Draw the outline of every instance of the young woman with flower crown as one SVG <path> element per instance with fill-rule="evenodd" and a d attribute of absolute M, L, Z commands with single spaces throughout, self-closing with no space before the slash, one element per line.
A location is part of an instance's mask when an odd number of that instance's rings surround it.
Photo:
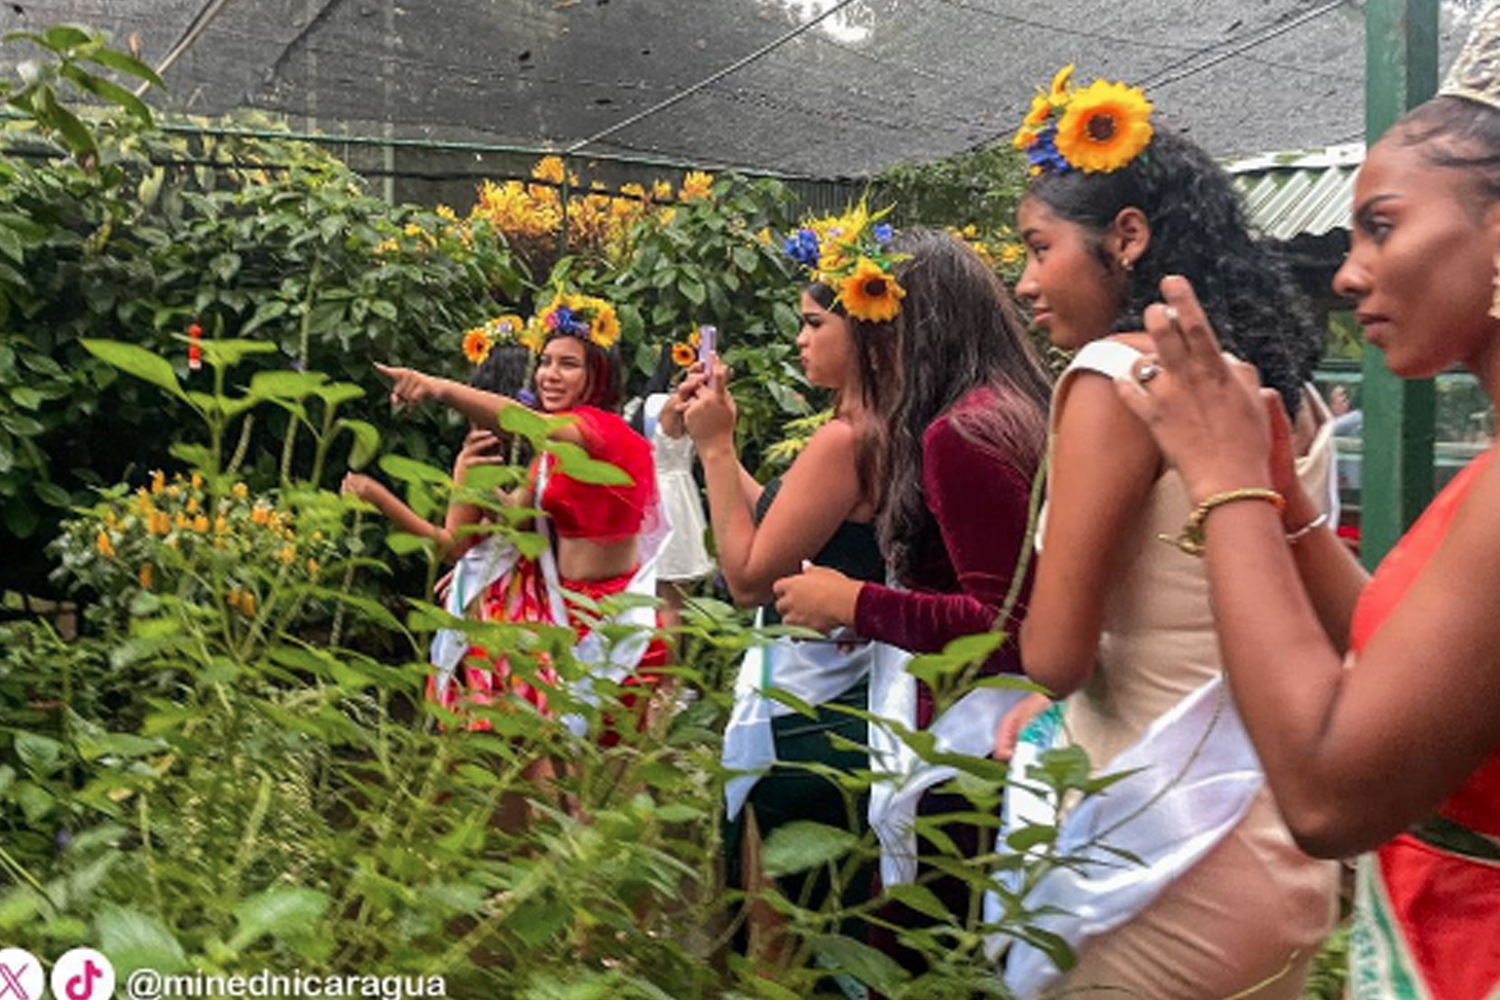
<path fill-rule="evenodd" d="M 1321 523 L 1288 548 L 1282 534 L 1315 520 L 1316 505 L 1289 472 L 1286 419 L 1254 391 L 1253 379 L 1224 361 L 1213 333 L 1221 319 L 1202 310 L 1193 284 L 1172 276 L 1145 317 L 1151 350 L 1115 388 L 1180 473 L 1199 530 L 1228 680 L 1282 811 L 1299 843 L 1316 855 L 1335 857 L 1371 850 L 1360 861 L 1350 956 L 1349 995 L 1356 1000 L 1478 1000 L 1500 996 L 1500 615 L 1500 466 L 1491 447 L 1449 484 L 1370 578 Z M 1352 248 L 1334 280 L 1334 290 L 1352 299 L 1369 343 L 1399 377 L 1428 378 L 1458 363 L 1474 374 L 1495 406 L 1500 399 L 1500 3 L 1483 9 L 1439 96 L 1405 115 L 1369 152 L 1354 188 Z"/>
<path fill-rule="evenodd" d="M 1220 681 L 1220 660 L 1207 580 L 1200 562 L 1157 537 L 1173 535 L 1192 505 L 1187 486 L 1117 397 L 1112 380 L 1148 347 L 1141 316 L 1165 274 L 1188 275 L 1201 290 L 1227 349 L 1254 366 L 1300 419 L 1298 475 L 1317 502 L 1298 531 L 1324 516 L 1330 496 L 1331 423 L 1305 385 L 1320 339 L 1291 293 L 1286 273 L 1250 233 L 1228 176 L 1186 139 L 1152 130 L 1149 104 L 1139 90 L 1103 80 L 1075 91 L 1067 68 L 1036 101 L 1016 140 L 1033 163 L 1033 178 L 1018 211 L 1028 262 L 1016 288 L 1054 344 L 1078 352 L 1054 391 L 1048 493 L 1040 534 L 1037 576 L 1020 644 L 1026 673 L 1062 700 L 1021 737 L 1028 745 L 1056 740 L 1086 749 L 1097 773 L 1135 772 L 1068 813 L 1058 840 L 1097 863 L 1047 875 L 1027 903 L 1058 908 L 1038 923 L 1071 943 L 1079 962 L 1064 978 L 1041 951 L 1017 942 L 1007 955 L 1006 980 L 1018 995 L 1102 987 L 1160 1000 L 1299 996 L 1313 954 L 1333 923 L 1337 867 L 1302 854 L 1282 820 Z M 1009 755 L 1022 712 L 997 729 L 1000 755 Z M 1107 848 L 1128 850 L 1145 864 L 1122 864 Z"/>
<path fill-rule="evenodd" d="M 538 560 L 527 559 L 508 547 L 500 548 L 488 569 L 457 598 L 461 607 L 478 597 L 484 617 L 495 620 L 571 623 L 580 637 L 574 652 L 599 675 L 634 684 L 637 670 L 666 663 L 665 645 L 642 634 L 606 647 L 572 599 L 573 594 L 596 600 L 626 591 L 654 594 L 654 557 L 667 527 L 660 515 L 650 445 L 614 412 L 620 401 L 621 366 L 613 345 L 620 331 L 613 308 L 600 298 L 559 293 L 528 327 L 526 340 L 539 353 L 533 381 L 541 413 L 575 418 L 552 432 L 553 438 L 581 446 L 591 458 L 618 467 L 630 477 L 630 485 L 610 486 L 583 483 L 554 468 L 553 455 L 541 455 L 533 464 L 529 495 L 520 499 L 521 506 L 537 506 L 546 515 L 537 525 L 551 543 Z M 433 400 L 457 410 L 478 426 L 497 429 L 501 411 L 525 403 L 410 369 L 376 366 L 392 382 L 391 401 L 397 408 Z M 432 693 L 446 707 L 489 703 L 508 688 L 545 711 L 551 674 L 539 671 L 540 688 L 511 677 L 503 660 L 481 668 L 459 649 L 451 670 L 465 660 L 466 685 L 436 684 Z M 643 620 L 638 609 L 621 616 L 644 628 L 656 624 L 648 610 Z"/>
<path fill-rule="evenodd" d="M 864 580 L 880 580 L 883 567 L 873 525 L 877 420 L 896 369 L 896 343 L 888 323 L 900 305 L 901 289 L 888 277 L 888 232 L 860 206 L 842 217 L 812 224 L 787 242 L 788 253 L 810 268 L 815 281 L 802 292 L 797 347 L 809 383 L 834 392 L 834 418 L 817 430 L 783 476 L 762 487 L 740 464 L 733 441 L 736 412 L 724 366 L 716 365 L 710 385 L 697 369 L 679 386 L 677 404 L 662 413 L 669 433 L 685 424 L 703 468 L 712 529 L 721 570 L 737 603 L 762 605 L 760 620 L 772 624 L 778 620 L 770 604 L 772 583 L 810 561 Z M 741 773 L 726 786 L 730 883 L 756 889 L 757 845 L 743 834 L 751 816 L 762 838 L 792 821 L 809 820 L 862 832 L 866 829 L 864 797 L 851 804 L 836 784 L 800 765 L 817 764 L 851 772 L 868 766 L 867 754 L 835 746 L 833 736 L 861 746 L 868 742 L 865 722 L 838 708 L 867 709 L 871 644 L 850 637 L 832 637 L 825 641 L 778 641 L 747 654 L 736 686 L 734 710 L 725 735 L 724 764 Z M 829 877 L 822 871 L 781 879 L 779 890 L 818 909 L 830 903 Z M 749 910 L 752 954 L 777 955 L 775 911 L 753 901 Z M 843 886 L 835 905 L 853 906 L 868 898 L 872 873 L 860 870 Z M 760 694 L 771 686 L 790 692 L 817 709 L 811 720 Z M 808 248 L 822 234 L 823 254 Z M 860 935 L 864 929 L 850 925 L 845 932 Z"/>
<path fill-rule="evenodd" d="M 840 627 L 915 653 L 939 652 L 953 638 L 994 630 L 1026 549 L 1031 487 L 1044 451 L 1050 379 L 1031 345 L 1017 307 L 992 269 L 958 239 L 931 230 L 904 230 L 891 244 L 904 257 L 895 264 L 895 278 L 906 292 L 894 331 L 900 346 L 900 378 L 885 418 L 885 450 L 880 460 L 882 490 L 877 521 L 889 575 L 899 586 L 853 579 L 821 566 L 776 582 L 777 607 L 785 621 L 825 631 Z M 875 819 L 886 840 L 903 839 L 914 810 L 928 816 L 974 809 L 963 797 L 922 792 L 949 776 L 933 768 L 907 778 L 899 795 L 880 797 Z M 935 707 L 928 686 L 916 684 L 897 664 L 895 680 L 910 685 L 908 690 L 891 690 L 880 681 L 877 710 L 923 731 L 934 724 Z M 940 731 L 946 735 L 964 714 L 976 745 L 960 752 L 987 755 L 996 712 L 1003 709 L 1010 693 L 989 689 L 949 708 Z M 923 879 L 962 920 L 972 890 L 961 878 Z M 980 826 L 954 823 L 944 830 L 968 857 L 987 852 Z M 1020 652 L 1010 640 L 985 665 L 985 672 L 1020 671 Z M 916 866 L 896 864 L 892 856 L 881 872 L 886 884 L 912 879 Z M 1027 604 L 1025 585 L 1003 627 L 1014 637 Z M 874 940 L 915 968 L 921 964 L 882 932 Z M 911 911 L 884 914 L 909 926 L 932 922 Z M 915 844 L 889 843 L 887 855 L 911 854 Z"/>

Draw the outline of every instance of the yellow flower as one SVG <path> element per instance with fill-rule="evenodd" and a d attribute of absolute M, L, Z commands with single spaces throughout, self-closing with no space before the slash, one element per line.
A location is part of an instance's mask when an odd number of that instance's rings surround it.
<path fill-rule="evenodd" d="M 896 281 L 871 260 L 861 257 L 857 262 L 852 274 L 843 281 L 839 290 L 839 299 L 848 314 L 856 318 L 874 322 L 884 322 L 894 318 L 900 312 L 900 300 L 905 297 L 905 292 Z"/>
<path fill-rule="evenodd" d="M 244 482 L 236 482 L 231 490 L 232 496 L 237 499 L 245 499 L 248 495 L 248 488 Z"/>
<path fill-rule="evenodd" d="M 562 159 L 556 156 L 547 156 L 538 161 L 532 171 L 532 178 L 558 184 L 562 183 L 564 174 L 564 165 Z"/>
<path fill-rule="evenodd" d="M 1002 245 L 1000 252 L 1000 258 L 1003 263 L 1009 265 L 1020 262 L 1025 256 L 1025 247 L 1018 243 L 1010 242 Z"/>
<path fill-rule="evenodd" d="M 193 519 L 192 525 L 192 529 L 199 534 L 203 534 L 208 532 L 210 525 L 208 518 L 204 515 L 200 514 Z"/>
<path fill-rule="evenodd" d="M 620 193 L 631 198 L 644 201 L 647 197 L 646 192 L 642 185 L 634 183 L 627 183 L 620 186 Z"/>
<path fill-rule="evenodd" d="M 658 180 L 653 183 L 652 192 L 652 198 L 658 201 L 669 200 L 672 196 L 672 189 L 669 183 Z"/>
<path fill-rule="evenodd" d="M 153 534 L 166 535 L 170 532 L 172 526 L 168 514 L 164 511 L 153 511 L 148 522 L 148 531 Z"/>
<path fill-rule="evenodd" d="M 769 227 L 764 227 L 755 234 L 756 241 L 763 245 L 770 245 L 774 242 L 774 238 Z"/>
<path fill-rule="evenodd" d="M 310 575 L 316 575 L 320 569 L 319 564 L 315 559 L 309 558 L 307 561 L 306 566 L 307 570 Z"/>
<path fill-rule="evenodd" d="M 607 349 L 613 346 L 618 340 L 621 332 L 618 318 L 613 306 L 601 300 L 595 300 L 598 304 L 597 311 L 591 324 L 590 337 L 599 346 Z"/>
<path fill-rule="evenodd" d="M 1070 84 L 1071 76 L 1075 69 L 1075 65 L 1069 64 L 1061 69 L 1055 74 L 1050 86 L 1049 101 L 1053 106 L 1062 107 L 1068 102 L 1071 89 Z"/>
<path fill-rule="evenodd" d="M 241 591 L 235 588 L 231 588 L 226 594 L 225 599 L 226 604 L 231 608 L 237 609 L 241 601 Z"/>
<path fill-rule="evenodd" d="M 678 199 L 684 202 L 709 198 L 712 192 L 713 176 L 703 171 L 692 171 L 687 174 L 678 193 Z"/>
<path fill-rule="evenodd" d="M 296 556 L 295 546 L 289 544 L 283 547 L 277 552 L 276 557 L 279 561 L 286 565 L 290 565 L 295 560 Z"/>
<path fill-rule="evenodd" d="M 697 329 L 688 334 L 687 343 L 695 349 L 701 347 L 701 334 Z"/>
<path fill-rule="evenodd" d="M 247 617 L 253 617 L 256 612 L 256 598 L 253 592 L 246 591 L 241 594 L 240 609 Z"/>
<path fill-rule="evenodd" d="M 266 525 L 271 520 L 271 511 L 266 507 L 258 504 L 252 508 L 250 516 L 252 523 L 259 525 Z"/>
<path fill-rule="evenodd" d="M 1023 149 L 1033 144 L 1037 139 L 1038 133 L 1050 117 L 1053 110 L 1052 102 L 1045 95 L 1037 94 L 1033 98 L 1030 110 L 1025 117 L 1013 140 L 1013 146 L 1018 149 Z"/>
<path fill-rule="evenodd" d="M 153 585 L 153 567 L 151 563 L 147 562 L 140 567 L 138 575 L 138 580 L 139 584 L 143 589 L 150 590 Z"/>
<path fill-rule="evenodd" d="M 435 214 L 440 218 L 449 222 L 457 222 L 457 217 L 455 211 L 447 205 L 439 204 L 435 210 Z"/>
<path fill-rule="evenodd" d="M 478 365 L 485 361 L 491 351 L 491 342 L 489 336 L 483 328 L 473 328 L 466 333 L 463 340 L 463 352 L 466 358 L 471 364 Z"/>
<path fill-rule="evenodd" d="M 185 510 L 189 513 L 194 513 L 198 511 L 199 505 L 196 498 L 190 497 L 185 506 Z"/>
<path fill-rule="evenodd" d="M 184 513 L 178 512 L 175 516 L 174 523 L 177 528 L 184 529 L 190 527 L 190 521 Z M 162 516 L 165 517 L 165 511 Z"/>
<path fill-rule="evenodd" d="M 685 367 L 692 365 L 697 360 L 697 353 L 693 347 L 686 343 L 675 343 L 672 348 L 672 359 L 678 366 Z"/>
<path fill-rule="evenodd" d="M 96 539 L 96 547 L 99 554 L 105 557 L 113 557 L 115 553 L 111 540 L 107 532 L 102 530 L 98 532 Z"/>
<path fill-rule="evenodd" d="M 151 493 L 157 495 L 161 494 L 166 487 L 166 478 L 164 473 L 160 470 L 156 470 L 151 473 L 152 478 L 151 487 Z"/>
<path fill-rule="evenodd" d="M 414 237 L 422 235 L 423 231 L 421 227 L 414 223 L 409 223 L 403 229 L 403 233 L 409 237 Z"/>
<path fill-rule="evenodd" d="M 216 518 L 214 527 L 216 533 L 221 534 L 226 533 L 229 529 L 228 519 L 225 516 L 221 515 Z"/>
<path fill-rule="evenodd" d="M 1073 95 L 1057 127 L 1056 144 L 1058 152 L 1075 168 L 1087 173 L 1113 171 L 1125 166 L 1148 145 L 1154 133 L 1149 117 L 1153 107 L 1140 89 L 1129 87 L 1122 83 L 1097 80 L 1087 88 Z"/>
<path fill-rule="evenodd" d="M 190 483 L 191 487 L 196 490 L 201 489 L 203 485 L 203 478 L 199 473 L 195 472 L 191 475 Z"/>

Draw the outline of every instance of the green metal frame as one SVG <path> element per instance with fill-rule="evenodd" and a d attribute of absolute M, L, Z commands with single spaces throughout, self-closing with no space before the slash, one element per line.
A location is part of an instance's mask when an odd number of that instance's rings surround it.
<path fill-rule="evenodd" d="M 1435 389 L 1433 380 L 1406 381 L 1390 373 L 1380 352 L 1367 348 L 1362 359 L 1364 426 L 1361 519 L 1361 553 L 1365 564 L 1373 569 L 1432 498 L 1434 478 Z M 1437 87 L 1439 0 L 1366 0 L 1366 139 L 1371 146 L 1407 110 L 1431 97 Z"/>

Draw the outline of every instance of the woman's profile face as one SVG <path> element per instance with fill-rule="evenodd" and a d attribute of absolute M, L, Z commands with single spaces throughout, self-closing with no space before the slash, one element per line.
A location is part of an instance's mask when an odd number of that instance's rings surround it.
<path fill-rule="evenodd" d="M 1098 242 L 1082 225 L 1060 217 L 1050 206 L 1030 195 L 1022 200 L 1018 210 L 1018 225 L 1026 250 L 1026 266 L 1016 286 L 1016 296 L 1030 305 L 1034 324 L 1045 332 L 1054 345 L 1073 350 L 1109 333 L 1122 306 L 1125 290 L 1123 273 L 1107 267 L 1100 255 Z"/>
<path fill-rule="evenodd" d="M 855 352 L 852 333 L 845 317 L 821 306 L 809 293 L 803 292 L 800 303 L 801 327 L 795 341 L 804 373 L 811 384 L 824 388 L 838 390 L 844 388 L 855 363 Z"/>
<path fill-rule="evenodd" d="M 586 348 L 582 340 L 571 336 L 560 336 L 552 339 L 544 347 L 537 364 L 535 379 L 540 408 L 545 412 L 559 412 L 569 410 L 577 406 L 587 390 Z"/>
<path fill-rule="evenodd" d="M 1456 362 L 1478 367 L 1480 355 L 1494 342 L 1498 323 L 1488 315 L 1495 292 L 1496 256 L 1500 252 L 1495 205 L 1483 206 L 1462 169 L 1435 166 L 1417 146 L 1403 145 L 1392 137 L 1377 144 L 1370 152 L 1356 181 L 1351 249 L 1334 280 L 1335 291 L 1354 300 L 1355 311 L 1369 342 L 1384 352 L 1391 371 L 1408 378 L 1432 376 Z"/>

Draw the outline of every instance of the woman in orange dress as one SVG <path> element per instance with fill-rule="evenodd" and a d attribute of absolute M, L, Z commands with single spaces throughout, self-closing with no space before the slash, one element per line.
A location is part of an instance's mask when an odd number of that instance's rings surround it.
<path fill-rule="evenodd" d="M 1450 483 L 1370 578 L 1324 524 L 1290 547 L 1283 539 L 1289 525 L 1305 524 L 1314 508 L 1288 471 L 1286 422 L 1278 407 L 1257 395 L 1250 374 L 1226 362 L 1189 283 L 1175 276 L 1161 282 L 1162 299 L 1145 317 L 1155 349 L 1115 386 L 1181 473 L 1193 502 L 1213 595 L 1224 664 L 1242 717 L 1291 832 L 1309 853 L 1335 858 L 1361 852 L 1349 989 L 1354 999 L 1484 1000 L 1500 996 L 1500 579 L 1500 470 L 1490 449 Z M 1371 150 L 1356 183 L 1351 250 L 1333 285 L 1353 300 L 1368 341 L 1400 377 L 1425 379 L 1459 363 L 1475 375 L 1494 403 L 1500 398 L 1500 24 L 1500 5 L 1491 3 L 1439 96 L 1404 116 Z"/>

